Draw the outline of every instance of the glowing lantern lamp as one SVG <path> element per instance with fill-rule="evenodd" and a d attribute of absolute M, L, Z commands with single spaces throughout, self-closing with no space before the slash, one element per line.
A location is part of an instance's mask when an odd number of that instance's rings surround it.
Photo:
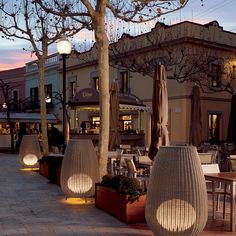
<path fill-rule="evenodd" d="M 24 135 L 20 146 L 19 155 L 19 159 L 22 166 L 31 168 L 32 167 L 38 167 L 38 160 L 41 159 L 42 155 L 40 146 L 39 141 L 37 135 Z"/>
<path fill-rule="evenodd" d="M 61 179 L 61 187 L 63 191 L 67 197 L 78 197 L 83 198 L 90 197 L 94 196 L 95 192 L 95 183 L 99 181 L 99 172 L 97 156 L 92 142 L 91 140 L 75 140 L 71 139 L 68 144 L 66 148 L 62 163 L 60 181 Z"/>
<path fill-rule="evenodd" d="M 204 177 L 199 158 L 197 152 L 196 147 L 190 146 L 162 146 L 158 152 L 153 165 L 148 188 L 145 215 L 147 223 L 150 228 L 156 236 L 174 236 L 172 235 L 190 236 L 197 235 L 203 231 L 207 220 L 208 212 L 208 204 L 206 186 Z"/>

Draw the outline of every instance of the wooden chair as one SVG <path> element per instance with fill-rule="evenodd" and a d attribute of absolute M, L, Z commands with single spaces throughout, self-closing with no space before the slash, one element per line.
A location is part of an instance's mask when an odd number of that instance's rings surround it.
<path fill-rule="evenodd" d="M 107 164 L 108 173 L 113 175 L 117 175 L 124 174 L 123 172 L 127 170 L 123 170 L 122 166 L 121 165 L 121 149 L 117 149 L 116 151 L 109 151 L 108 154 L 108 166 Z"/>
<path fill-rule="evenodd" d="M 221 195 L 225 196 L 224 197 L 223 202 L 223 218 L 225 218 L 225 211 L 226 195 L 228 195 L 227 186 L 222 187 L 222 185 L 220 182 L 216 188 L 215 186 L 215 194 L 217 194 L 217 201 L 216 208 L 217 212 L 219 210 L 220 196 Z M 204 174 L 219 173 L 220 173 L 219 165 L 215 163 L 213 164 L 202 164 L 202 169 Z M 213 194 L 213 189 L 209 186 L 209 182 L 211 186 L 213 186 L 212 185 L 211 181 L 206 181 L 207 189 L 207 193 L 209 194 Z M 214 197 L 212 198 L 213 202 L 215 201 Z M 215 210 L 214 208 L 213 211 Z"/>
<path fill-rule="evenodd" d="M 218 150 L 208 150 L 207 154 L 208 153 L 211 153 L 212 155 L 212 163 L 218 163 L 219 161 L 219 154 Z"/>
<path fill-rule="evenodd" d="M 207 152 L 205 153 L 198 153 L 201 163 L 202 164 L 210 164 L 214 163 L 213 158 L 214 160 L 213 155 L 214 154 Z"/>
<path fill-rule="evenodd" d="M 236 171 L 236 155 L 230 155 L 228 158 L 229 165 L 230 171 Z"/>
<path fill-rule="evenodd" d="M 132 178 L 136 178 L 138 174 L 139 176 L 142 175 L 143 170 L 141 169 L 142 170 L 137 170 L 137 169 L 132 159 L 126 158 L 124 159 L 126 164 L 128 173 L 128 177 Z"/>
<path fill-rule="evenodd" d="M 140 182 L 140 187 L 144 190 L 148 189 L 147 188 L 147 185 L 148 179 L 149 178 L 145 177 L 144 173 L 144 169 L 137 169 L 132 159 L 125 158 L 125 162 L 127 166 L 128 176 L 130 178 L 137 178 Z"/>

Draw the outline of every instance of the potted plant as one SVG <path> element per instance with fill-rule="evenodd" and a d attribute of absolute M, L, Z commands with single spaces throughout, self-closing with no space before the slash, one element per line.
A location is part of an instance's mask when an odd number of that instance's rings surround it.
<path fill-rule="evenodd" d="M 95 189 L 95 206 L 100 209 L 101 209 L 114 216 L 122 221 L 126 223 L 137 222 L 145 221 L 145 212 L 146 196 L 145 192 L 140 187 L 140 183 L 138 179 L 134 178 L 129 178 L 125 176 L 119 175 L 113 176 L 109 175 L 105 175 L 102 180 L 101 184 L 96 184 Z"/>

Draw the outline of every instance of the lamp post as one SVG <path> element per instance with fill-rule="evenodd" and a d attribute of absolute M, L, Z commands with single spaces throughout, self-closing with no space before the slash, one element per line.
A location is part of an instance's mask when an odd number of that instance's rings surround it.
<path fill-rule="evenodd" d="M 66 146 L 67 142 L 66 137 L 67 124 L 66 119 L 66 56 L 70 54 L 71 52 L 72 46 L 69 40 L 68 40 L 64 34 L 62 38 L 58 40 L 57 44 L 57 48 L 58 52 L 62 57 L 63 65 L 63 71 L 62 69 L 63 75 L 63 83 L 62 87 L 63 93 L 63 100 L 62 104 L 63 116 L 63 153 L 64 153 Z"/>

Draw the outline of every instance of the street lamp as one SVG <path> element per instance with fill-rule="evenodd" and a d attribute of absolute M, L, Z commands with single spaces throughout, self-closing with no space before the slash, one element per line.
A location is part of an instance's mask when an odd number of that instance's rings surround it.
<path fill-rule="evenodd" d="M 62 88 L 63 92 L 63 100 L 62 104 L 63 116 L 63 153 L 64 153 L 66 146 L 66 132 L 67 128 L 66 115 L 66 56 L 70 54 L 71 52 L 72 46 L 69 40 L 63 35 L 61 39 L 59 39 L 57 43 L 57 47 L 58 53 L 62 56 L 63 66 L 63 71 L 62 69 L 63 75 L 63 84 Z"/>
<path fill-rule="evenodd" d="M 48 95 L 47 95 L 45 99 L 45 101 L 47 104 L 51 103 L 52 98 Z"/>
<path fill-rule="evenodd" d="M 2 105 L 3 110 L 4 109 L 7 109 L 7 103 L 5 101 Z"/>

